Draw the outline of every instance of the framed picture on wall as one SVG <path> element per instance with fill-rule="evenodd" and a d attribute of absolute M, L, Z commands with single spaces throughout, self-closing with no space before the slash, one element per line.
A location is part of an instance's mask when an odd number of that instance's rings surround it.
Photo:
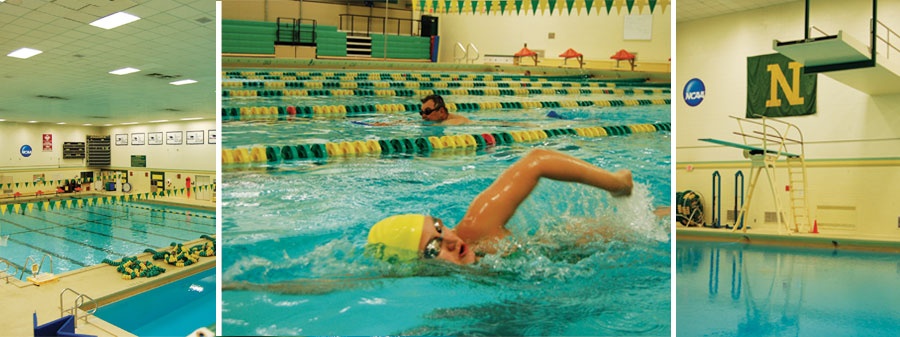
<path fill-rule="evenodd" d="M 131 136 L 131 145 L 144 145 L 145 143 L 145 133 L 132 133 Z"/>
<path fill-rule="evenodd" d="M 150 145 L 162 145 L 163 143 L 163 133 L 161 132 L 150 132 L 152 133 L 148 133 L 148 139 L 147 143 Z"/>
<path fill-rule="evenodd" d="M 208 133 L 208 139 L 207 143 L 210 144 L 216 144 L 217 137 L 217 133 L 216 130 L 208 130 L 207 135 Z"/>
<path fill-rule="evenodd" d="M 181 145 L 182 143 L 183 132 L 181 131 L 176 131 L 172 132 L 166 132 L 166 144 L 169 145 Z"/>
<path fill-rule="evenodd" d="M 128 135 L 126 134 L 116 134 L 115 139 L 115 144 L 118 146 L 124 146 L 128 145 Z"/>
<path fill-rule="evenodd" d="M 204 131 L 200 130 L 198 131 L 187 131 L 186 134 L 186 144 L 193 145 L 200 144 L 204 144 Z"/>

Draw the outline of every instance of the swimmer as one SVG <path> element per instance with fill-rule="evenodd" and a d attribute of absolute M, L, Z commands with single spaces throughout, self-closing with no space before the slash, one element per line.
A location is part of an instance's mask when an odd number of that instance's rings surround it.
<path fill-rule="evenodd" d="M 497 242 L 510 234 L 505 226 L 518 207 L 530 194 L 541 178 L 584 184 L 604 189 L 616 197 L 630 196 L 633 186 L 632 174 L 628 169 L 613 173 L 594 166 L 584 161 L 565 154 L 549 150 L 535 149 L 507 169 L 487 188 L 472 201 L 463 218 L 454 228 L 447 227 L 441 219 L 426 215 L 414 214 L 396 215 L 381 220 L 370 229 L 367 241 L 367 251 L 374 257 L 391 262 L 403 262 L 418 259 L 435 259 L 457 264 L 472 264 L 485 254 L 495 253 Z"/>
<path fill-rule="evenodd" d="M 465 117 L 457 114 L 450 114 L 447 110 L 442 96 L 438 95 L 429 95 L 422 99 L 422 106 L 419 114 L 423 120 L 427 121 L 440 123 L 442 125 L 458 125 L 471 123 L 472 121 Z"/>

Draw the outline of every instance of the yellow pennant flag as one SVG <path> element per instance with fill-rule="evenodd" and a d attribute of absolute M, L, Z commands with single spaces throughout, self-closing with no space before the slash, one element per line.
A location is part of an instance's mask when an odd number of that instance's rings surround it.
<path fill-rule="evenodd" d="M 28 203 L 26 206 L 27 209 L 29 213 L 33 212 L 34 204 L 32 203 Z"/>
<path fill-rule="evenodd" d="M 13 212 L 17 214 L 22 212 L 21 204 L 14 204 L 13 207 Z"/>

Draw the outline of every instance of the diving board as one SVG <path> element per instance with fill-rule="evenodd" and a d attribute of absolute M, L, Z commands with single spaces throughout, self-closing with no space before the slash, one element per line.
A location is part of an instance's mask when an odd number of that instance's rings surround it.
<path fill-rule="evenodd" d="M 749 191 L 746 200 L 735 219 L 745 219 L 744 215 L 749 211 L 756 185 L 761 175 L 765 172 L 772 197 L 775 202 L 777 220 L 779 224 L 779 233 L 786 229 L 788 233 L 798 233 L 801 225 L 812 231 L 808 205 L 806 171 L 802 133 L 796 125 L 771 118 L 749 119 L 730 116 L 738 122 L 739 132 L 733 133 L 742 137 L 743 143 L 710 138 L 701 138 L 700 141 L 726 146 L 743 150 L 748 152 L 751 164 Z M 782 209 L 778 191 L 775 172 L 776 166 L 783 157 L 788 171 L 789 189 L 789 209 L 791 209 L 791 225 L 787 223 L 782 215 Z M 738 230 L 737 222 L 731 231 Z M 742 226 L 742 230 L 746 232 L 748 227 Z"/>
<path fill-rule="evenodd" d="M 702 138 L 697 140 L 713 143 L 726 146 L 733 147 L 754 152 L 765 153 L 779 155 L 783 155 L 787 157 L 799 157 L 799 155 L 790 153 L 773 150 L 769 150 L 759 147 L 716 139 L 708 138 Z"/>

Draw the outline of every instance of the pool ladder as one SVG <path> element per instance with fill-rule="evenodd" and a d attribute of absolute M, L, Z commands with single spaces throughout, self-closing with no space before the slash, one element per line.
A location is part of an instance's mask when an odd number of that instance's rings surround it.
<path fill-rule="evenodd" d="M 46 260 L 49 260 L 50 271 L 48 272 L 52 274 L 54 269 L 53 266 L 53 261 L 52 257 L 48 254 L 44 254 L 41 259 L 39 264 L 35 263 L 37 262 L 31 255 L 27 258 L 19 274 L 19 279 L 23 278 L 30 261 L 32 264 L 31 270 L 34 275 L 38 275 L 41 271 Z M 34 265 L 38 265 L 35 269 Z"/>
<path fill-rule="evenodd" d="M 9 278 L 19 273 L 19 267 L 7 260 L 0 257 L 0 266 L 6 265 L 4 267 L 0 267 L 0 273 L 1 277 L 5 279 L 5 283 L 9 284 Z"/>
<path fill-rule="evenodd" d="M 84 299 L 88 299 L 88 304 L 93 304 L 93 308 L 85 311 L 82 317 L 87 324 L 87 317 L 95 314 L 98 308 L 98 304 L 96 300 L 85 294 L 80 293 L 70 288 L 65 288 L 60 294 L 60 317 L 65 317 L 67 313 L 73 315 L 76 328 L 79 315 L 79 309 L 86 304 Z M 70 292 L 77 296 L 74 301 L 73 306 L 67 309 L 63 307 L 64 299 L 64 295 L 69 292 Z"/>

